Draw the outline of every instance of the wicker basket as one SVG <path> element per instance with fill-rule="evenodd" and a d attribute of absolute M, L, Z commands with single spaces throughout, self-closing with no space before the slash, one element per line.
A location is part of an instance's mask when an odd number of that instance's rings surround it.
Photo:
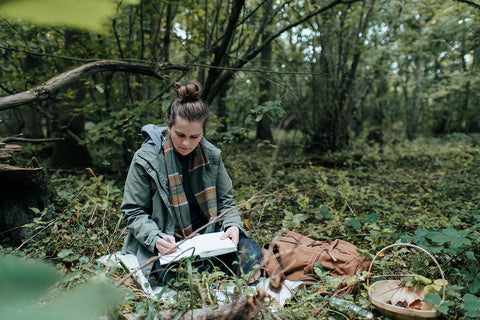
<path fill-rule="evenodd" d="M 381 280 L 372 284 L 371 288 L 374 289 L 369 292 L 369 297 L 372 304 L 384 315 L 393 319 L 408 320 L 435 319 L 437 316 L 437 311 L 433 309 L 433 304 L 420 303 L 421 307 L 419 310 L 394 305 L 386 302 L 394 300 L 394 295 L 398 295 L 401 294 L 406 300 L 410 299 L 412 301 L 420 301 L 424 299 L 424 290 L 416 291 L 404 287 L 403 282 L 398 280 Z M 435 258 L 429 252 L 422 248 L 411 244 L 401 243 L 388 246 L 378 252 L 373 259 L 368 270 L 370 274 L 374 262 L 381 253 L 390 248 L 400 246 L 412 247 L 425 253 L 434 261 L 440 271 L 443 282 L 443 290 L 442 303 L 444 302 L 446 289 L 446 283 L 443 271 Z M 367 279 L 367 285 L 369 285 L 369 279 Z M 415 275 L 405 275 L 408 276 L 417 276 Z"/>

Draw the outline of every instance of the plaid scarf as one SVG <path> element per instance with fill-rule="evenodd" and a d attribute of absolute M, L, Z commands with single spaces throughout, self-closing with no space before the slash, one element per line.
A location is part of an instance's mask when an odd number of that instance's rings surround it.
<path fill-rule="evenodd" d="M 180 161 L 176 155 L 170 133 L 168 133 L 164 142 L 164 152 L 170 191 L 170 204 L 173 209 L 177 222 L 177 227 L 184 238 L 193 232 L 190 217 L 189 204 L 183 186 L 182 166 Z M 203 149 L 201 143 L 193 150 L 188 162 L 188 169 L 190 182 L 194 196 L 198 203 L 203 214 L 209 219 L 215 218 L 217 214 L 216 186 L 212 183 L 211 178 L 207 172 L 206 168 L 209 163 L 208 158 Z M 207 228 L 205 232 L 212 232 L 215 228 L 214 223 Z"/>

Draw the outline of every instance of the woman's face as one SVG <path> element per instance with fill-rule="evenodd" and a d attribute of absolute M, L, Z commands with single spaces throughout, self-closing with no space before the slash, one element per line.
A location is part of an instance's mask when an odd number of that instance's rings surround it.
<path fill-rule="evenodd" d="M 200 141 L 203 135 L 203 122 L 199 121 L 195 121 L 191 122 L 182 118 L 177 116 L 173 125 L 169 128 L 174 147 L 177 152 L 182 155 L 185 156 L 189 154 L 196 148 Z"/>

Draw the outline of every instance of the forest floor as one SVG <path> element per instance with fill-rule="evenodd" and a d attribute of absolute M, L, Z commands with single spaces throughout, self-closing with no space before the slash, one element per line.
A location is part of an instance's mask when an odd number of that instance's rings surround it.
<path fill-rule="evenodd" d="M 456 134 L 440 138 L 420 138 L 414 141 L 387 142 L 383 144 L 356 143 L 346 151 L 320 156 L 284 144 L 271 149 L 264 146 L 256 151 L 248 150 L 246 144 L 223 150 L 224 161 L 233 181 L 236 200 L 243 214 L 242 218 L 254 239 L 262 245 L 289 231 L 294 231 L 317 240 L 342 239 L 369 250 L 372 255 L 389 245 L 402 242 L 419 246 L 435 257 L 439 264 L 435 265 L 428 255 L 424 256 L 417 250 L 411 251 L 404 247 L 382 256 L 373 267 L 376 274 L 412 272 L 426 277 L 421 279 L 431 290 L 428 301 L 436 304 L 442 319 L 463 319 L 480 317 L 480 282 L 478 260 L 480 256 L 479 230 L 480 220 L 480 137 Z M 104 175 L 55 175 L 50 178 L 57 191 L 57 211 L 53 220 L 37 219 L 37 235 L 18 248 L 0 246 L 0 253 L 44 260 L 61 272 L 61 280 L 45 300 L 100 278 L 112 283 L 122 291 L 118 309 L 108 314 L 110 318 L 155 319 L 167 311 L 174 314 L 203 307 L 206 303 L 214 309 L 218 302 L 212 296 L 212 288 L 226 275 L 214 273 L 207 275 L 190 274 L 190 283 L 173 299 L 153 299 L 138 289 L 122 268 L 108 269 L 97 262 L 98 257 L 120 250 L 126 230 L 120 211 L 123 183 Z M 256 313 L 258 319 L 303 319 L 320 318 L 343 319 L 353 317 L 352 312 L 328 303 L 338 283 L 329 275 L 316 269 L 320 281 L 297 292 L 284 308 L 260 306 Z M 356 277 L 357 293 L 343 297 L 359 307 L 380 316 L 369 300 L 367 282 Z M 236 286 L 235 297 L 246 295 L 246 279 L 231 279 Z M 444 298 L 440 280 L 442 271 L 448 281 Z M 106 305 L 109 296 L 100 294 L 97 299 L 101 305 Z M 78 314 L 84 307 L 87 300 L 77 302 Z"/>

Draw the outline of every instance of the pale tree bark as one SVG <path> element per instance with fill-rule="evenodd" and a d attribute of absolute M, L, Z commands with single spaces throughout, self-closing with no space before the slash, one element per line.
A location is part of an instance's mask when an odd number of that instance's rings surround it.
<path fill-rule="evenodd" d="M 342 64 L 346 66 L 345 62 L 351 60 L 350 68 L 343 68 L 341 75 L 342 83 L 338 91 L 337 99 L 338 103 L 335 114 L 336 116 L 333 120 L 335 129 L 334 134 L 334 140 L 331 150 L 337 150 L 341 149 L 349 144 L 350 136 L 350 132 L 352 124 L 352 115 L 355 110 L 355 102 L 351 95 L 354 90 L 356 79 L 357 71 L 363 51 L 363 45 L 364 37 L 354 37 L 357 35 L 366 35 L 370 21 L 372 17 L 375 6 L 376 0 L 369 0 L 363 2 L 360 18 L 355 28 L 352 30 L 350 38 L 357 40 L 353 42 L 342 50 L 343 54 Z"/>
<path fill-rule="evenodd" d="M 477 43 L 473 50 L 472 74 L 477 76 L 477 80 L 472 82 L 472 87 L 477 91 L 480 86 L 480 81 L 478 75 L 480 75 L 480 46 L 477 41 Z M 467 130 L 470 132 L 480 132 L 480 117 L 477 112 L 474 117 L 469 117 L 467 124 Z M 476 109 L 480 104 L 480 98 L 478 94 L 474 94 L 471 101 L 471 105 Z M 477 40 L 480 35 L 480 30 L 476 30 Z M 471 90 L 472 93 L 475 90 Z"/>
<path fill-rule="evenodd" d="M 471 84 L 470 80 L 466 81 L 464 88 L 463 97 L 460 103 L 459 110 L 456 127 L 462 131 L 468 131 L 466 127 L 468 121 L 467 116 L 468 108 L 470 103 L 471 89 Z M 462 71 L 466 74 L 468 74 L 468 71 L 466 57 L 467 52 L 466 43 L 466 39 L 462 39 L 460 47 L 460 60 L 462 67 Z"/>
<path fill-rule="evenodd" d="M 423 63 L 424 65 L 423 52 L 423 48 L 420 40 L 419 45 L 416 55 L 415 60 L 415 70 L 414 74 L 415 86 L 412 95 L 412 104 L 411 108 L 407 113 L 408 116 L 406 126 L 406 135 L 408 139 L 414 139 L 417 134 L 419 121 L 422 105 L 421 97 L 422 87 Z M 418 36 L 417 38 L 421 40 L 423 36 L 423 31 L 425 23 L 425 13 L 421 12 L 418 24 Z"/>

